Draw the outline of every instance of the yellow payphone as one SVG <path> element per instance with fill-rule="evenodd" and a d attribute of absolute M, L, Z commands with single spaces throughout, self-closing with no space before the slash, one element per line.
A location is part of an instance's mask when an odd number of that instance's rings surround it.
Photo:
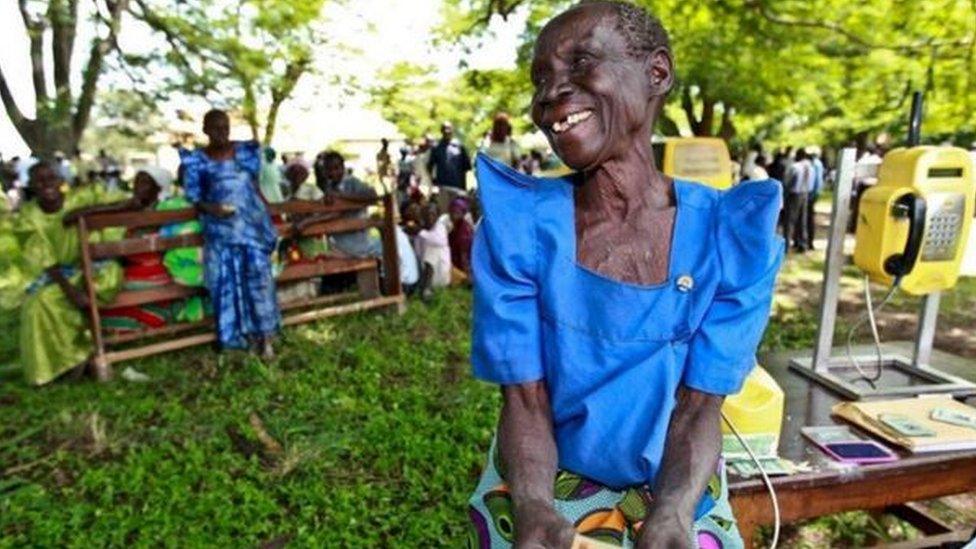
<path fill-rule="evenodd" d="M 725 189 L 731 187 L 733 183 L 731 158 L 725 141 L 720 138 L 692 137 L 681 137 L 679 138 L 666 138 L 659 141 L 655 139 L 652 143 L 656 163 L 663 173 L 673 177 L 700 182 L 719 189 Z"/>
<path fill-rule="evenodd" d="M 914 93 L 906 147 L 889 151 L 878 168 L 877 184 L 862 194 L 857 210 L 854 262 L 864 273 L 865 313 L 847 330 L 846 357 L 832 356 L 844 254 L 844 240 L 855 169 L 855 149 L 844 149 L 839 157 L 829 234 L 817 336 L 812 356 L 792 358 L 790 368 L 852 399 L 912 396 L 935 393 L 965 396 L 976 394 L 976 384 L 943 371 L 931 363 L 941 292 L 955 286 L 960 275 L 976 201 L 976 185 L 973 162 L 967 152 L 954 147 L 919 146 L 923 98 L 920 92 Z M 899 289 L 922 299 L 911 358 L 894 349 L 883 350 L 876 317 Z M 864 325 L 869 325 L 874 349 L 854 352 L 854 334 Z M 877 307 L 872 302 L 870 281 L 890 286 Z M 873 364 L 873 376 L 866 373 L 861 364 Z"/>
<path fill-rule="evenodd" d="M 898 284 L 907 294 L 923 295 L 953 287 L 958 278 L 974 211 L 974 194 L 976 190 L 971 159 L 965 150 L 949 147 L 917 146 L 889 151 L 880 167 L 877 185 L 866 191 L 860 201 L 857 223 L 854 262 L 875 282 L 889 285 Z"/>

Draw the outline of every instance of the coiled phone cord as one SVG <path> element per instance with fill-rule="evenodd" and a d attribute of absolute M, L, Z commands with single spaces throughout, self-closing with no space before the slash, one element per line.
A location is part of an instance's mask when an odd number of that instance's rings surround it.
<path fill-rule="evenodd" d="M 724 412 L 720 411 L 721 417 L 728 426 L 759 470 L 765 485 L 770 495 L 774 513 L 774 529 L 770 549 L 776 549 L 779 540 L 781 524 L 780 510 L 775 490 L 769 477 L 759 460 L 731 421 L 727 417 Z"/>
<path fill-rule="evenodd" d="M 862 315 L 851 327 L 848 332 L 846 342 L 846 351 L 848 359 L 858 372 L 861 379 L 868 383 L 872 389 L 876 388 L 875 382 L 879 380 L 883 373 L 883 360 L 880 337 L 878 332 L 876 316 L 891 300 L 900 286 L 901 277 L 896 277 L 893 284 L 876 309 L 873 307 L 869 277 L 865 274 L 864 281 L 864 292 L 867 309 L 866 314 Z M 854 334 L 863 325 L 865 321 L 869 321 L 877 358 L 877 367 L 874 376 L 868 376 L 854 355 L 852 349 Z"/>

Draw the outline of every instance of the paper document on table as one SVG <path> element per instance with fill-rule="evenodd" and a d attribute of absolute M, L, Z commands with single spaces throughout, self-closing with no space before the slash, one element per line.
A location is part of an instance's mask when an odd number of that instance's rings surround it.
<path fill-rule="evenodd" d="M 865 402 L 843 402 L 835 405 L 832 410 L 834 414 L 894 444 L 901 446 L 914 453 L 976 449 L 976 429 L 933 419 L 933 412 L 940 409 L 943 413 L 951 411 L 966 415 L 976 415 L 976 409 L 959 402 L 949 396 L 916 398 Z M 906 436 L 887 425 L 878 417 L 892 415 L 902 416 L 909 419 L 930 431 L 934 432 L 934 436 Z"/>

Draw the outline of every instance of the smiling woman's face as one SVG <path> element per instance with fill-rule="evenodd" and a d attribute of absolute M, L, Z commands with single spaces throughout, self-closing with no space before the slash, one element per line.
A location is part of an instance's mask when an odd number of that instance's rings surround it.
<path fill-rule="evenodd" d="M 573 9 L 559 16 L 545 27 L 536 44 L 531 71 L 535 91 L 532 103 L 532 117 L 534 122 L 546 135 L 554 150 L 571 169 L 590 170 L 610 160 L 621 157 L 640 140 L 649 140 L 658 102 L 651 99 L 665 96 L 671 83 L 670 58 L 666 51 L 639 59 L 630 53 L 626 39 L 617 28 L 617 15 L 610 9 L 596 5 Z M 664 82 L 660 81 L 662 60 Z"/>

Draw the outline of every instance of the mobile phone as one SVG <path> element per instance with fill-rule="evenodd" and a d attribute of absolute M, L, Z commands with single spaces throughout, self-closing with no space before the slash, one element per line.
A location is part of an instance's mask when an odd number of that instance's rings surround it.
<path fill-rule="evenodd" d="M 859 441 L 832 442 L 817 446 L 834 459 L 843 463 L 866 464 L 890 462 L 898 459 L 897 455 L 879 443 L 869 440 L 861 440 Z"/>
<path fill-rule="evenodd" d="M 954 425 L 976 429 L 976 415 L 963 413 L 959 411 L 946 408 L 934 408 L 930 416 L 932 420 Z"/>
<path fill-rule="evenodd" d="M 898 434 L 909 437 L 932 437 L 936 435 L 936 432 L 926 427 L 918 421 L 904 415 L 883 413 L 878 415 L 878 419 L 883 425 Z"/>

